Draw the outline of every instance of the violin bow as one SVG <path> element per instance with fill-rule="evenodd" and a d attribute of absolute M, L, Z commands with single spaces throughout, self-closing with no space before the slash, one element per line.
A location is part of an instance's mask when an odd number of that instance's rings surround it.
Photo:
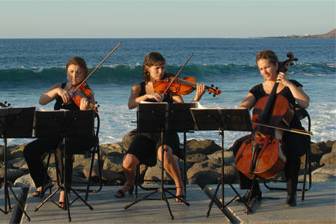
<path fill-rule="evenodd" d="M 277 129 L 285 131 L 294 133 L 299 134 L 310 136 L 313 136 L 313 133 L 311 132 L 298 129 L 283 128 L 281 127 L 269 125 L 256 122 L 252 122 L 256 125 L 270 128 L 272 128 Z"/>
<path fill-rule="evenodd" d="M 81 85 L 89 79 L 91 75 L 93 75 L 103 64 L 109 57 L 111 57 L 112 54 L 121 46 L 121 42 L 118 42 L 115 47 L 108 52 L 104 57 L 96 66 L 87 76 L 83 81 L 79 84 L 75 88 L 73 92 L 74 92 L 79 89 Z"/>
<path fill-rule="evenodd" d="M 176 80 L 181 73 L 184 68 L 191 59 L 193 56 L 193 54 L 191 54 L 188 58 L 183 65 L 181 65 L 179 69 L 175 74 L 173 78 L 172 78 L 170 82 L 166 88 L 163 93 L 163 95 L 166 94 L 169 89 L 174 81 Z"/>

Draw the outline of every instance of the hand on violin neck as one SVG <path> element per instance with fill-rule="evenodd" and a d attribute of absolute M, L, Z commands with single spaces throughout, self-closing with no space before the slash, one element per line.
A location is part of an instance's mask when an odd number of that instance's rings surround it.
<path fill-rule="evenodd" d="M 196 84 L 196 90 L 195 95 L 193 101 L 196 102 L 200 101 L 201 97 L 204 95 L 205 91 L 205 85 L 202 83 L 198 83 L 200 84 Z"/>

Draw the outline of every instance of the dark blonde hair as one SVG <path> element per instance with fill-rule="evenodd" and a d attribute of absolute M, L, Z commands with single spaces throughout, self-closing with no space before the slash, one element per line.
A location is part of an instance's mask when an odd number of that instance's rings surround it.
<path fill-rule="evenodd" d="M 263 59 L 267 60 L 273 64 L 275 65 L 279 63 L 277 55 L 272 51 L 270 50 L 265 50 L 258 52 L 256 55 L 256 64 L 259 60 Z"/>
<path fill-rule="evenodd" d="M 149 67 L 154 65 L 156 66 L 165 65 L 166 61 L 164 57 L 158 52 L 151 52 L 144 57 L 143 69 L 143 73 L 145 81 L 149 81 L 150 77 L 150 75 L 147 69 L 147 67 Z"/>
<path fill-rule="evenodd" d="M 88 70 L 87 65 L 84 59 L 80 57 L 76 56 L 71 58 L 70 58 L 67 63 L 66 66 L 66 72 L 68 68 L 71 64 L 76 65 L 80 67 L 84 70 L 85 76 L 89 75 L 88 74 Z"/>

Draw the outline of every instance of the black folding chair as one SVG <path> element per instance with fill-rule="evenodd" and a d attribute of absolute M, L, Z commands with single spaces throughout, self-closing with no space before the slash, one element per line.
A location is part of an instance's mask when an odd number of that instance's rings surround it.
<path fill-rule="evenodd" d="M 298 181 L 298 183 L 302 184 L 302 188 L 298 188 L 297 191 L 302 191 L 301 201 L 302 200 L 303 201 L 305 197 L 305 192 L 311 189 L 312 184 L 311 167 L 311 148 L 309 143 L 309 147 L 306 148 L 305 155 L 304 174 L 303 179 L 302 181 Z M 311 130 L 311 119 L 308 112 L 303 108 L 296 107 L 296 114 L 300 120 L 307 119 L 307 131 L 310 132 Z M 272 190 L 287 190 L 287 188 L 283 187 L 274 187 L 270 186 L 268 182 L 264 180 L 264 185 L 267 189 Z M 287 182 L 283 178 L 281 179 L 273 181 L 275 182 Z M 308 186 L 306 186 L 307 180 L 307 174 L 308 176 Z"/>

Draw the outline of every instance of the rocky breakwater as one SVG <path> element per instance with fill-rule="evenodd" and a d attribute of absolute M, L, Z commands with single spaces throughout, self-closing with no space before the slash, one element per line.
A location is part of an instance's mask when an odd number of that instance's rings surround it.
<path fill-rule="evenodd" d="M 217 183 L 221 175 L 222 163 L 222 154 L 221 147 L 211 140 L 198 140 L 192 139 L 187 141 L 186 148 L 186 172 L 188 183 L 203 185 Z M 336 141 L 325 141 L 327 142 L 311 143 L 311 160 L 312 178 L 313 182 L 320 182 L 324 181 L 335 180 L 336 176 Z M 100 144 L 102 171 L 102 177 L 104 185 L 121 185 L 125 180 L 122 168 L 122 161 L 126 146 L 125 142 L 110 144 Z M 22 184 L 34 186 L 29 174 L 22 152 L 24 145 L 8 146 L 8 177 L 10 181 L 16 184 Z M 88 153 L 87 155 L 74 155 L 73 183 L 80 184 L 86 183 L 90 168 L 91 158 Z M 238 175 L 234 165 L 234 159 L 232 151 L 224 150 L 224 181 L 227 183 L 238 183 Z M 141 181 L 152 180 L 156 180 L 161 178 L 161 172 L 160 163 L 153 167 L 149 167 L 141 166 L 140 173 Z M 55 180 L 55 165 L 53 156 L 51 156 L 50 163 L 48 167 L 48 171 L 51 177 Z M 0 146 L 0 161 L 1 159 L 0 179 L 1 185 L 3 182 L 3 177 L 4 173 L 3 164 L 3 146 Z M 93 165 L 93 181 L 98 184 L 98 163 L 96 159 Z M 301 157 L 301 164 L 300 179 L 303 179 L 305 155 Z M 180 159 L 181 174 L 183 172 L 183 160 Z M 171 178 L 166 177 L 168 181 Z M 182 152 L 180 157 L 183 157 Z"/>

